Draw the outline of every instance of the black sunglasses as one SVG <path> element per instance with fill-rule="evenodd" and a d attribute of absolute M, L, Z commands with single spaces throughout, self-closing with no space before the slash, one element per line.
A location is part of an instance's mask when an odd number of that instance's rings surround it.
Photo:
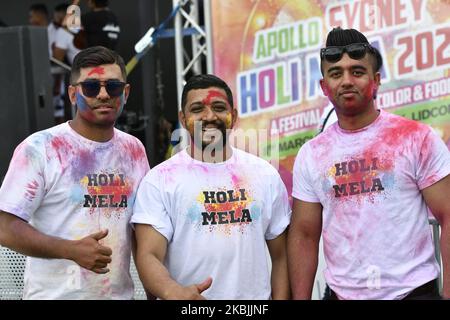
<path fill-rule="evenodd" d="M 350 58 L 357 60 L 362 59 L 365 55 L 368 50 L 374 52 L 373 48 L 370 44 L 366 43 L 355 43 L 344 46 L 331 46 L 320 49 L 320 56 L 322 60 L 324 59 L 332 63 L 339 61 L 341 59 L 344 52 L 348 54 Z"/>
<path fill-rule="evenodd" d="M 87 80 L 85 81 L 79 82 L 73 85 L 81 85 L 82 90 L 83 94 L 87 97 L 96 97 L 99 93 L 102 86 L 104 86 L 107 92 L 110 97 L 119 97 L 123 93 L 126 83 L 116 80 L 98 81 L 100 80 Z"/>

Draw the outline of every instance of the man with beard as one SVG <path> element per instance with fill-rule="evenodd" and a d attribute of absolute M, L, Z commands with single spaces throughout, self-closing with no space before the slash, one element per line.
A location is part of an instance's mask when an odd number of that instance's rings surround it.
<path fill-rule="evenodd" d="M 147 172 L 149 167 L 144 147 L 138 139 L 114 128 L 115 121 L 120 114 L 129 94 L 130 86 L 126 82 L 125 63 L 118 54 L 104 47 L 93 47 L 82 51 L 75 57 L 71 73 L 71 84 L 68 89 L 71 102 L 76 105 L 77 111 L 73 120 L 33 134 L 23 141 L 15 151 L 0 191 L 0 244 L 28 256 L 25 273 L 24 299 L 131 299 L 134 293 L 132 280 L 129 272 L 132 243 L 130 220 L 135 193 L 142 178 Z"/>
<path fill-rule="evenodd" d="M 286 251 L 286 238 L 285 231 L 290 219 L 290 210 L 287 191 L 277 171 L 266 161 L 229 145 L 229 134 L 237 119 L 237 111 L 233 106 L 233 96 L 227 84 L 213 75 L 199 75 L 191 77 L 183 89 L 182 98 L 182 109 L 179 114 L 180 123 L 189 131 L 191 142 L 189 146 L 150 171 L 143 180 L 137 194 L 132 218 L 135 228 L 137 244 L 136 265 L 145 289 L 160 299 L 289 299 Z M 266 243 L 273 263 L 271 273 L 266 254 Z"/>

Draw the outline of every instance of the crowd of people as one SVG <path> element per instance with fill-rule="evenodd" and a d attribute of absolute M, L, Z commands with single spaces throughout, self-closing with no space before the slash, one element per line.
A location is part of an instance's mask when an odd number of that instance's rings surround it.
<path fill-rule="evenodd" d="M 93 46 L 100 45 L 114 50 L 118 43 L 120 32 L 120 28 L 118 20 L 116 16 L 108 7 L 108 0 L 88 0 L 87 4 L 90 10 L 80 16 L 80 26 L 76 29 L 70 28 L 70 23 L 75 13 L 69 9 L 72 4 L 78 5 L 80 1 L 74 1 L 71 4 L 66 2 L 56 5 L 51 16 L 49 11 L 45 3 L 37 3 L 30 6 L 29 13 L 29 24 L 33 26 L 47 27 L 49 50 L 49 56 L 54 59 L 70 67 L 76 54 L 81 50 Z M 60 124 L 72 118 L 72 112 L 66 89 L 66 83 L 69 71 L 57 63 L 53 63 L 51 67 L 51 72 L 53 80 L 53 102 L 55 123 Z"/>

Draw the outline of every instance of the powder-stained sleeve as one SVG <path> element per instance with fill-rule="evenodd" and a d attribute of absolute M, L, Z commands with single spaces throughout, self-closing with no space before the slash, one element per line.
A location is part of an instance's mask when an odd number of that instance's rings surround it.
<path fill-rule="evenodd" d="M 13 214 L 27 221 L 29 221 L 33 214 L 40 205 L 45 194 L 45 176 L 44 172 L 45 166 L 45 153 L 36 141 L 29 137 L 18 146 L 15 150 L 0 190 L 0 210 Z"/>
<path fill-rule="evenodd" d="M 130 222 L 133 224 L 145 224 L 150 225 L 169 241 L 171 240 L 174 231 L 172 223 L 164 201 L 161 193 L 163 188 L 160 184 L 161 178 L 158 174 L 158 170 L 154 169 L 148 172 L 148 173 L 140 183 L 133 208 L 133 214 Z"/>
<path fill-rule="evenodd" d="M 430 129 L 425 135 L 420 150 L 419 160 L 418 162 L 416 174 L 417 184 L 420 190 L 428 187 L 450 174 L 450 152 L 442 140 Z"/>
<path fill-rule="evenodd" d="M 292 196 L 297 199 L 308 202 L 312 202 L 316 203 L 320 202 L 320 201 L 314 190 L 312 179 L 311 179 L 309 170 L 313 168 L 313 165 L 309 161 L 310 147 L 311 146 L 307 143 L 302 146 L 297 155 L 294 163 L 293 172 L 293 187 Z"/>
<path fill-rule="evenodd" d="M 284 184 L 278 172 L 274 172 L 274 175 L 272 179 L 273 182 L 271 187 L 273 192 L 272 197 L 272 210 L 271 218 L 268 229 L 266 231 L 265 236 L 266 240 L 271 240 L 276 238 L 286 229 L 290 222 L 291 210 L 288 197 L 288 193 Z"/>

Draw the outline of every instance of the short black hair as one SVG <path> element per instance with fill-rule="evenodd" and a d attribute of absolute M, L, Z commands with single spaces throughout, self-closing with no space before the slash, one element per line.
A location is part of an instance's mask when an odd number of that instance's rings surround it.
<path fill-rule="evenodd" d="M 46 5 L 42 3 L 35 3 L 30 6 L 29 11 L 33 11 L 44 15 L 48 18 L 49 17 L 49 13 Z"/>
<path fill-rule="evenodd" d="M 342 29 L 341 27 L 337 27 L 332 29 L 329 33 L 327 37 L 326 43 L 326 47 L 335 46 L 345 46 L 354 43 L 369 43 L 366 37 L 362 33 L 355 29 Z M 383 60 L 380 53 L 378 49 L 372 46 L 373 51 L 368 51 L 373 57 L 373 68 L 374 72 L 377 72 L 382 68 Z M 323 70 L 322 65 L 323 61 L 321 59 L 321 70 L 323 75 Z"/>
<path fill-rule="evenodd" d="M 221 79 L 214 75 L 210 74 L 201 74 L 199 75 L 195 75 L 189 78 L 183 89 L 182 93 L 181 104 L 182 110 L 184 111 L 187 101 L 187 96 L 189 91 L 197 89 L 204 89 L 212 87 L 222 88 L 226 93 L 228 102 L 232 108 L 234 105 L 233 100 L 233 96 L 231 90 L 227 84 Z"/>
<path fill-rule="evenodd" d="M 90 47 L 79 52 L 75 57 L 73 61 L 70 78 L 71 83 L 75 84 L 77 79 L 79 78 L 81 68 L 93 67 L 105 64 L 118 64 L 121 70 L 124 81 L 126 81 L 126 69 L 124 61 L 122 57 L 114 51 L 105 47 L 101 46 L 93 46 L 95 47 Z"/>
<path fill-rule="evenodd" d="M 68 9 L 69 5 L 68 3 L 61 3 L 59 4 L 54 7 L 54 11 L 57 12 L 67 12 L 67 7 Z"/>

